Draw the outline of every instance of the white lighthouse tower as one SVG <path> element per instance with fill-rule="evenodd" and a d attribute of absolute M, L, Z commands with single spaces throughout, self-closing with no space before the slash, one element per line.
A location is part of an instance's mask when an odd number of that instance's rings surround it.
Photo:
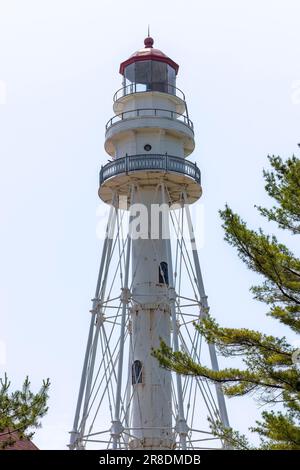
<path fill-rule="evenodd" d="M 153 38 L 146 37 L 144 47 L 120 65 L 120 73 L 123 78 L 122 88 L 114 94 L 114 115 L 106 125 L 105 150 L 112 159 L 101 168 L 99 194 L 102 201 L 110 206 L 97 284 L 91 312 L 90 326 L 73 429 L 71 435 L 70 448 L 158 449 L 219 448 L 224 444 L 212 437 L 207 419 L 229 426 L 224 398 L 220 387 L 211 388 L 205 380 L 198 378 L 182 377 L 160 367 L 152 353 L 163 341 L 176 351 L 187 351 L 196 361 L 218 368 L 214 345 L 206 345 L 192 323 L 197 322 L 209 311 L 204 289 L 189 206 L 201 197 L 201 177 L 199 167 L 187 159 L 195 147 L 193 124 L 189 117 L 184 94 L 176 86 L 178 65 L 154 46 Z"/>

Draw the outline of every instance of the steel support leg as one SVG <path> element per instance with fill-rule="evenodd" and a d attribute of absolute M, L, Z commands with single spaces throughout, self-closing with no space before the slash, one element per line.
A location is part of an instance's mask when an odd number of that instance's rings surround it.
<path fill-rule="evenodd" d="M 199 259 L 193 228 L 189 207 L 187 200 L 187 196 L 184 191 L 183 195 L 188 227 L 190 239 L 191 246 L 193 257 L 197 280 L 197 286 L 199 293 L 204 314 L 207 315 L 209 308 L 207 298 L 204 287 L 203 279 L 201 271 Z M 229 427 L 229 423 L 225 400 L 221 385 L 217 383 L 215 384 L 218 403 L 222 423 L 225 427 Z M 212 369 L 215 371 L 219 371 L 218 362 L 214 344 L 209 344 L 209 352 L 211 361 Z"/>
<path fill-rule="evenodd" d="M 121 298 L 122 300 L 122 313 L 121 320 L 120 337 L 119 358 L 118 365 L 117 382 L 116 397 L 114 418 L 111 429 L 111 433 L 113 440 L 113 449 L 117 449 L 118 445 L 120 446 L 120 436 L 123 430 L 123 427 L 120 421 L 121 396 L 122 386 L 123 363 L 125 338 L 126 316 L 128 307 L 129 297 L 128 280 L 129 282 L 129 271 L 131 251 L 131 230 L 130 217 L 129 219 L 129 230 L 127 238 L 127 244 L 125 266 L 124 286 Z M 131 192 L 130 210 L 133 201 L 134 195 L 134 187 L 132 187 Z"/>
<path fill-rule="evenodd" d="M 91 317 L 86 349 L 81 378 L 73 427 L 71 432 L 70 445 L 69 444 L 70 449 L 78 448 L 82 448 L 82 444 L 78 443 L 78 439 L 82 436 L 82 432 L 79 428 L 79 419 L 83 401 L 84 394 L 87 384 L 87 379 L 91 372 L 91 358 L 95 323 L 97 314 L 97 308 L 99 300 L 99 292 L 103 277 L 104 266 L 108 259 L 108 252 L 110 252 L 114 229 L 115 207 L 114 209 L 115 196 L 113 196 L 112 204 L 110 210 L 106 230 L 105 238 L 103 246 L 96 288 L 91 313 Z M 80 427 L 84 429 L 85 425 L 85 413 L 83 413 L 83 420 Z M 85 396 L 87 400 L 87 392 Z"/>

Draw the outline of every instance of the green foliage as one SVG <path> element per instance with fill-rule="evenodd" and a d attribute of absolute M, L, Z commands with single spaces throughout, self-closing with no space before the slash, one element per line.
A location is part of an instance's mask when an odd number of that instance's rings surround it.
<path fill-rule="evenodd" d="M 275 317 L 298 333 L 300 326 L 300 308 L 300 260 L 294 257 L 284 244 L 279 244 L 275 236 L 265 235 L 261 229 L 257 232 L 248 229 L 244 221 L 227 206 L 225 210 L 220 213 L 224 223 L 223 226 L 225 230 L 225 240 L 230 244 L 236 248 L 239 256 L 249 269 L 256 272 L 264 277 L 264 281 L 261 285 L 252 287 L 251 289 L 256 299 L 271 305 L 271 309 L 269 315 Z"/>
<path fill-rule="evenodd" d="M 268 218 L 269 220 L 277 222 L 280 228 L 289 230 L 294 234 L 300 234 L 300 209 L 299 202 L 300 180 L 300 160 L 294 156 L 284 163 L 280 157 L 273 156 L 268 158 L 274 171 L 264 171 L 264 176 L 266 183 L 265 188 L 270 197 L 271 197 L 277 202 L 277 206 L 274 206 L 270 209 L 260 207 L 258 208 L 262 215 Z"/>
<path fill-rule="evenodd" d="M 212 421 L 209 416 L 207 421 L 209 421 L 212 432 L 215 436 L 220 438 L 227 446 L 228 448 L 236 450 L 255 450 L 255 447 L 252 446 L 246 436 L 236 431 L 231 428 L 225 428 L 220 421 Z"/>
<path fill-rule="evenodd" d="M 268 450 L 268 449 L 277 450 L 299 450 L 300 434 L 299 426 L 296 425 L 296 421 L 290 413 L 285 415 L 281 412 L 275 413 L 273 411 L 262 413 L 263 422 L 257 422 L 257 426 L 251 430 L 257 432 L 262 438 L 262 448 Z"/>
<path fill-rule="evenodd" d="M 212 317 L 206 316 L 195 326 L 209 343 L 214 343 L 219 353 L 227 358 L 240 357 L 244 366 L 242 369 L 226 368 L 216 372 L 194 362 L 187 354 L 180 352 L 175 353 L 162 342 L 160 349 L 153 352 L 154 356 L 159 360 L 162 366 L 182 374 L 195 375 L 221 384 L 226 395 L 231 396 L 243 396 L 253 392 L 262 405 L 271 405 L 282 404 L 284 411 L 263 411 L 261 422 L 257 422 L 252 431 L 258 433 L 261 438 L 261 449 L 300 449 L 300 378 L 299 371 L 292 362 L 292 354 L 294 349 L 285 338 L 277 338 L 254 330 L 221 327 Z M 284 244 L 280 243 L 274 235 L 266 235 L 261 228 L 257 231 L 249 229 L 244 221 L 227 206 L 220 212 L 225 232 L 225 240 L 236 249 L 238 255 L 248 268 L 261 276 L 263 280 L 261 284 L 251 288 L 254 298 L 265 303 L 269 308 L 267 315 L 287 326 L 294 332 L 300 333 L 300 260 Z M 283 163 L 281 157 L 268 157 L 273 171 L 264 171 L 267 192 L 275 201 L 275 205 L 270 209 L 258 207 L 259 213 L 270 221 L 276 222 L 281 229 L 285 229 L 294 234 L 300 233 L 300 160 L 294 157 Z M 220 424 L 211 426 L 214 434 L 226 440 L 235 448 L 250 448 L 247 439 L 231 429 L 226 429 Z"/>
<path fill-rule="evenodd" d="M 47 403 L 48 397 L 48 392 L 50 384 L 49 379 L 43 382 L 42 386 L 38 393 L 34 394 L 30 389 L 30 382 L 27 376 L 21 390 L 10 392 L 11 385 L 5 373 L 4 379 L 0 379 L 0 435 L 7 435 L 7 440 L 1 442 L 1 447 L 3 448 L 14 443 L 8 432 L 16 431 L 21 438 L 31 438 L 34 433 L 32 430 L 40 427 L 40 420 L 48 411 Z"/>

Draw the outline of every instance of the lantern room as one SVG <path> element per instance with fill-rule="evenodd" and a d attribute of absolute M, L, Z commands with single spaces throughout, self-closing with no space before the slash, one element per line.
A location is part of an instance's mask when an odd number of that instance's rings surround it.
<path fill-rule="evenodd" d="M 120 65 L 120 72 L 123 76 L 123 87 L 126 88 L 134 87 L 135 91 L 158 91 L 171 94 L 176 94 L 176 77 L 179 67 L 175 62 L 158 49 L 153 48 L 154 41 L 151 37 L 147 37 L 144 41 L 144 48 L 138 51 Z"/>

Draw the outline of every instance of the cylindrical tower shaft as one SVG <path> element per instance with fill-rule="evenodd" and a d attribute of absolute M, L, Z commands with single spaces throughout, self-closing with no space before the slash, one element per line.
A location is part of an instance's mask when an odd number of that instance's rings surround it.
<path fill-rule="evenodd" d="M 158 348 L 161 340 L 170 346 L 170 311 L 168 299 L 168 279 L 167 256 L 165 246 L 165 231 L 159 220 L 166 216 L 159 191 L 155 197 L 155 187 L 140 187 L 139 192 L 141 204 L 136 204 L 132 212 L 139 213 L 134 223 L 143 227 L 142 238 L 132 239 L 132 294 L 133 306 L 131 310 L 133 359 L 132 364 L 132 385 L 133 389 L 132 406 L 132 426 L 134 438 L 130 444 L 131 448 L 157 449 L 172 448 L 174 444 L 172 436 L 172 413 L 171 372 L 161 368 L 158 362 L 152 355 L 152 350 Z M 162 211 L 159 218 L 158 211 Z"/>

